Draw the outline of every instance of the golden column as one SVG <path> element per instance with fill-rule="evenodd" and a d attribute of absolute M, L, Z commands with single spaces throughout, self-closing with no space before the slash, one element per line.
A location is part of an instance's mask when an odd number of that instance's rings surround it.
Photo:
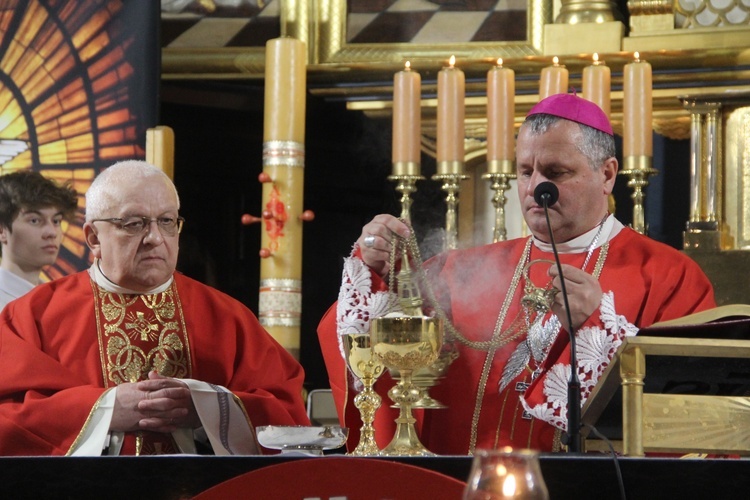
<path fill-rule="evenodd" d="M 307 60 L 305 44 L 299 40 L 288 36 L 267 41 L 266 51 L 263 165 L 263 172 L 259 178 L 263 185 L 263 205 L 260 255 L 261 259 L 259 302 L 259 320 L 272 336 L 294 356 L 299 357 L 301 304 L 302 223 L 305 216 L 303 208 L 306 65 Z"/>
<path fill-rule="evenodd" d="M 720 250 L 722 245 L 721 220 L 719 197 L 719 183 L 721 122 L 720 117 L 721 103 L 702 101 L 697 99 L 683 98 L 683 104 L 691 115 L 690 200 L 690 216 L 684 235 L 684 245 L 686 249 Z"/>
<path fill-rule="evenodd" d="M 156 127 L 147 129 L 146 140 L 146 161 L 151 164 L 161 169 L 170 179 L 174 180 L 174 130 L 167 126 L 158 126 Z"/>

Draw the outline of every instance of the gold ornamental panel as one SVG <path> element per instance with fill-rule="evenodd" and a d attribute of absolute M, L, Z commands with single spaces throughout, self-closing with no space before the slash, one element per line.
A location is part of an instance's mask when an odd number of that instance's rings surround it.
<path fill-rule="evenodd" d="M 750 448 L 750 433 L 743 432 L 737 433 L 738 429 L 750 429 L 750 397 L 727 397 L 679 395 L 644 394 L 643 431 L 644 447 L 663 452 L 684 452 L 686 449 L 717 453 L 747 452 Z"/>
<path fill-rule="evenodd" d="M 734 235 L 737 249 L 750 249 L 750 107 L 745 106 L 731 111 L 726 118 L 724 151 L 725 150 L 727 222 Z"/>

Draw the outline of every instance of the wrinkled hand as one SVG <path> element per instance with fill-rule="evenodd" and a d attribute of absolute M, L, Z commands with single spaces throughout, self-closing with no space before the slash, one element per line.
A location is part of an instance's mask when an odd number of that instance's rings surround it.
<path fill-rule="evenodd" d="M 562 267 L 569 304 L 571 311 L 571 318 L 573 329 L 578 329 L 600 305 L 603 292 L 597 279 L 584 271 L 573 266 L 562 263 Z M 562 293 L 557 293 L 552 306 L 552 310 L 560 320 L 564 328 L 568 330 L 567 317 Z M 558 289 L 562 290 L 558 269 L 556 265 L 552 265 L 547 273 L 553 278 L 552 285 Z"/>
<path fill-rule="evenodd" d="M 410 232 L 408 226 L 395 217 L 387 214 L 379 214 L 363 227 L 362 232 L 356 243 L 360 246 L 363 261 L 375 272 L 384 278 L 388 275 L 390 268 L 390 260 L 391 244 L 395 233 L 405 238 L 409 236 Z M 366 240 L 369 236 L 373 246 L 368 246 Z"/>
<path fill-rule="evenodd" d="M 180 428 L 195 428 L 200 426 L 200 420 L 193 404 L 189 389 L 186 384 L 176 379 L 162 376 L 155 372 L 149 372 L 149 380 L 132 383 L 121 384 L 117 388 L 117 393 L 110 430 L 127 432 L 132 431 L 143 430 L 168 433 Z"/>

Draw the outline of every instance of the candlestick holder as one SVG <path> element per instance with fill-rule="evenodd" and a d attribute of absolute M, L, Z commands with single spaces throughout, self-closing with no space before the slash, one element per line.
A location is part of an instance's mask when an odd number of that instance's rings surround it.
<path fill-rule="evenodd" d="M 475 452 L 470 473 L 463 495 L 463 500 L 478 500 L 491 499 L 495 500 L 510 499 L 531 499 L 546 500 L 550 498 L 547 486 L 544 480 L 539 464 L 538 453 L 529 449 L 514 449 L 510 447 L 504 447 L 498 450 L 479 449 Z"/>
<path fill-rule="evenodd" d="M 402 195 L 400 200 L 401 206 L 401 219 L 409 221 L 411 220 L 410 213 L 412 202 L 411 196 L 416 190 L 416 181 L 425 179 L 420 175 L 400 175 L 394 174 L 389 176 L 388 175 L 388 180 L 397 183 L 395 190 Z"/>
<path fill-rule="evenodd" d="M 445 249 L 453 249 L 457 248 L 458 233 L 457 220 L 457 208 L 459 201 L 460 181 L 466 180 L 470 178 L 469 174 L 457 173 L 440 173 L 432 176 L 432 180 L 441 182 L 443 183 L 441 189 L 447 193 L 446 200 L 446 211 L 445 228 L 446 234 Z"/>
<path fill-rule="evenodd" d="M 494 193 L 492 199 L 492 203 L 495 209 L 495 217 L 493 231 L 493 242 L 506 241 L 507 237 L 505 206 L 507 199 L 504 194 L 510 187 L 509 181 L 517 178 L 516 174 L 495 172 L 483 174 L 482 179 L 490 181 L 490 188 Z M 503 160 L 506 162 L 512 166 L 512 161 L 508 160 Z"/>
<path fill-rule="evenodd" d="M 645 195 L 644 191 L 648 184 L 648 179 L 650 175 L 654 175 L 659 172 L 652 168 L 652 158 L 649 156 L 628 156 L 623 159 L 624 170 L 619 174 L 629 176 L 628 186 L 634 189 L 631 199 L 633 200 L 633 221 L 632 225 L 633 229 L 642 234 L 646 234 L 647 230 L 645 222 L 644 207 L 644 203 Z"/>

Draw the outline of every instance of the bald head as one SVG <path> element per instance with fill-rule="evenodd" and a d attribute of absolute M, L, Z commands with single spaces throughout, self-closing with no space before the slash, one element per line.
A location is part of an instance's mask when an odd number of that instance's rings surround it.
<path fill-rule="evenodd" d="M 179 208 L 179 197 L 173 183 L 163 171 L 147 162 L 138 160 L 126 160 L 114 164 L 101 172 L 94 180 L 85 195 L 86 203 L 86 221 L 112 216 L 112 214 L 122 203 L 122 196 L 134 186 L 145 180 L 159 180 L 169 185 L 174 192 L 177 202 L 177 208 Z"/>

